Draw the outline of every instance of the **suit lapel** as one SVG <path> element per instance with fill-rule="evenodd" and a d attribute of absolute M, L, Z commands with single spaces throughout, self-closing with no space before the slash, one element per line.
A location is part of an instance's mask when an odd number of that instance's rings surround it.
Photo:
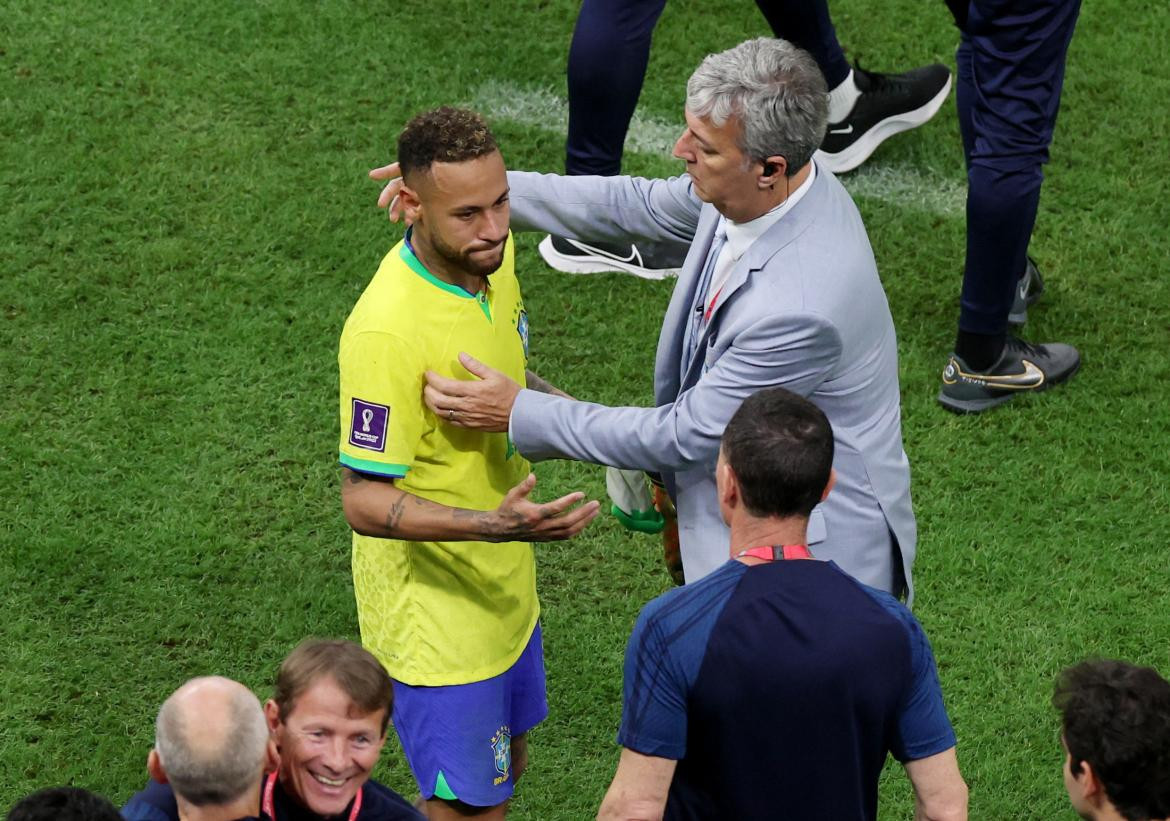
<path fill-rule="evenodd" d="M 686 367 L 682 360 L 686 335 L 689 330 L 689 322 L 697 296 L 696 291 L 713 238 L 719 215 L 712 206 L 703 205 L 695 236 L 678 278 L 664 318 L 656 354 L 655 367 L 655 398 L 658 405 L 673 403 L 679 392 L 681 370 Z"/>
<path fill-rule="evenodd" d="M 721 310 L 736 292 L 748 285 L 751 278 L 759 274 L 773 257 L 811 226 L 826 194 L 826 171 L 819 169 L 813 185 L 800 201 L 751 245 L 734 266 L 727 281 L 719 293 L 710 317 L 704 325 L 690 361 L 681 363 L 684 335 L 689 327 L 684 323 L 682 328 L 676 331 L 678 346 L 675 362 L 680 364 L 680 378 L 675 395 L 698 381 L 709 340 Z M 690 313 L 700 296 L 694 293 L 714 232 L 716 220 L 711 219 L 705 239 L 703 255 L 698 258 L 691 282 L 689 307 L 683 320 L 689 319 Z M 784 270 L 776 269 L 761 274 L 765 276 L 784 276 Z M 695 261 L 688 255 L 687 264 Z M 663 351 L 660 340 L 659 355 Z M 675 307 L 672 299 L 671 310 Z"/>

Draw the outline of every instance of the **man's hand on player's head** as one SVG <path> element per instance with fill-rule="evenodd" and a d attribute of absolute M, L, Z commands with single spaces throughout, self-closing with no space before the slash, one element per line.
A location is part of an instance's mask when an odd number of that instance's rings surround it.
<path fill-rule="evenodd" d="M 424 399 L 429 408 L 443 420 L 460 427 L 491 432 L 507 432 L 513 404 L 522 386 L 504 374 L 480 362 L 466 353 L 460 353 L 460 361 L 469 372 L 479 378 L 472 380 L 449 379 L 428 370 L 425 375 Z"/>
<path fill-rule="evenodd" d="M 592 500 L 574 508 L 578 503 L 584 500 L 584 492 L 574 492 L 547 503 L 537 503 L 528 499 L 536 483 L 535 475 L 529 474 L 527 478 L 509 491 L 496 510 L 498 525 L 492 534 L 501 540 L 534 541 L 548 541 L 568 539 L 580 532 L 597 516 L 600 510 L 600 503 Z"/>
<path fill-rule="evenodd" d="M 404 184 L 399 163 L 394 162 L 385 166 L 369 170 L 370 179 L 387 181 L 378 198 L 378 207 L 387 209 L 388 217 L 391 222 L 397 222 L 404 213 L 398 196 Z"/>

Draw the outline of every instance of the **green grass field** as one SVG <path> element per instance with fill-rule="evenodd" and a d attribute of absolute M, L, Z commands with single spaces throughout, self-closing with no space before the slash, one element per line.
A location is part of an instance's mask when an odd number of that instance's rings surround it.
<path fill-rule="evenodd" d="M 186 677 L 215 672 L 239 678 L 265 697 L 278 661 L 304 635 L 358 637 L 349 571 L 349 535 L 338 501 L 336 342 L 348 310 L 401 229 L 388 225 L 365 171 L 390 159 L 397 130 L 416 111 L 442 103 L 474 104 L 490 115 L 511 167 L 554 171 L 562 168 L 564 67 L 576 5 L 566 0 L 396 2 L 143 4 L 9 1 L 0 17 L 0 494 L 0 808 L 37 787 L 73 783 L 122 801 L 142 784 L 158 704 Z M 848 184 L 865 216 L 899 332 L 905 444 L 911 458 L 920 534 L 916 611 L 933 639 L 976 819 L 1071 819 L 1061 785 L 1057 720 L 1047 700 L 1057 671 L 1087 655 L 1119 656 L 1170 671 L 1170 421 L 1167 154 L 1170 6 L 1103 0 L 1086 4 L 1071 50 L 1064 99 L 1032 248 L 1050 288 L 1031 316 L 1027 338 L 1078 344 L 1084 367 L 1071 385 L 974 419 L 949 416 L 933 400 L 954 329 L 964 241 L 962 160 L 952 97 L 932 123 L 888 142 Z M 607 517 L 573 542 L 538 547 L 552 716 L 532 735 L 532 764 L 513 806 L 516 819 L 582 819 L 594 812 L 616 765 L 622 648 L 640 605 L 668 587 L 654 538 L 628 535 Z M 532 320 L 532 368 L 577 396 L 617 404 L 649 404 L 654 341 L 672 285 L 610 275 L 574 279 L 544 268 L 532 235 L 518 237 L 518 266 Z M 649 137 L 680 124 L 685 79 L 703 55 L 768 31 L 751 2 L 671 2 L 657 32 L 640 116 Z M 832 0 L 839 37 L 867 67 L 886 71 L 953 57 L 956 35 L 942 2 Z M 604 494 L 600 468 L 551 462 L 538 467 L 540 498 L 578 489 Z M 883 819 L 910 818 L 909 784 L 894 766 L 883 783 Z M 628 172 L 661 176 L 680 168 L 649 141 L 625 157 Z M 377 775 L 408 794 L 412 780 L 393 742 Z"/>

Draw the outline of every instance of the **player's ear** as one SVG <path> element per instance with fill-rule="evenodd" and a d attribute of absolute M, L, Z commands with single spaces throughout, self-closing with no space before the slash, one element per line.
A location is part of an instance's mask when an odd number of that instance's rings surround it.
<path fill-rule="evenodd" d="M 422 203 L 416 190 L 404 184 L 399 193 L 399 202 L 402 207 L 403 213 L 408 224 L 413 224 L 416 220 L 422 208 Z"/>

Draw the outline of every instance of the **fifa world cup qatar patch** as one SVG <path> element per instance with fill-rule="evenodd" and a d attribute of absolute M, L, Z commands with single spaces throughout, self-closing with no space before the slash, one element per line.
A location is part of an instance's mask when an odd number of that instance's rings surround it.
<path fill-rule="evenodd" d="M 386 435 L 390 410 L 388 406 L 353 398 L 352 403 L 352 417 L 349 443 L 357 447 L 384 453 Z"/>

